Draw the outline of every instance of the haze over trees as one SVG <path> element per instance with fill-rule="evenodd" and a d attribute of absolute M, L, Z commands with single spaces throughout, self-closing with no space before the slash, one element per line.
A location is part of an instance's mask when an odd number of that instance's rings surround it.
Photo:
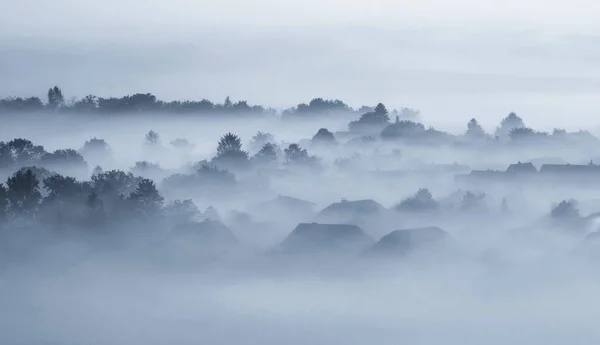
<path fill-rule="evenodd" d="M 403 309 L 415 291 L 444 294 L 443 299 L 472 298 L 474 287 L 482 287 L 474 301 L 509 280 L 512 289 L 522 281 L 546 290 L 557 273 L 561 281 L 582 279 L 581 272 L 593 272 L 600 237 L 599 204 L 595 196 L 600 188 L 600 141 L 589 130 L 568 131 L 558 127 L 549 133 L 525 125 L 525 120 L 513 112 L 499 120 L 497 128 L 485 127 L 476 118 L 460 120 L 455 132 L 429 126 L 416 110 L 390 110 L 383 103 L 354 109 L 341 101 L 317 98 L 281 112 L 227 97 L 220 104 L 208 100 L 163 102 L 150 93 L 108 99 L 89 95 L 79 100 L 67 100 L 59 87 L 51 87 L 43 101 L 35 98 L 7 98 L 0 101 L 1 112 L 6 116 L 3 141 L 0 141 L 0 257 L 5 264 L 8 285 L 18 282 L 19 288 L 5 290 L 6 284 L 0 284 L 0 295 L 17 296 L 6 308 L 12 316 L 4 320 L 25 325 L 26 331 L 36 333 L 39 307 L 56 319 L 65 315 L 58 306 L 71 306 L 73 299 L 84 306 L 74 315 L 91 315 L 106 323 L 106 309 L 101 306 L 107 293 L 119 293 L 124 285 L 135 285 L 122 304 L 134 308 L 151 300 L 157 310 L 181 310 L 161 303 L 162 295 L 197 296 L 205 312 L 224 298 L 232 298 L 227 307 L 240 311 L 233 319 L 236 322 L 266 297 L 275 301 L 272 307 L 278 317 L 285 314 L 278 307 L 298 310 L 323 306 L 352 313 L 346 307 L 357 291 L 383 291 L 385 298 L 378 303 L 402 302 Z M 50 298 L 67 290 L 70 303 L 43 303 L 44 295 Z M 222 314 L 224 308 L 202 320 L 219 324 L 231 314 Z M 33 121 L 31 128 L 11 127 L 12 121 Z M 38 305 L 23 297 L 31 291 L 43 300 Z M 283 288 L 302 308 L 277 295 Z M 537 273 L 543 282 L 537 285 L 529 279 Z M 27 318 L 18 322 L 9 321 L 23 313 Z M 339 284 L 322 294 L 332 280 Z"/>

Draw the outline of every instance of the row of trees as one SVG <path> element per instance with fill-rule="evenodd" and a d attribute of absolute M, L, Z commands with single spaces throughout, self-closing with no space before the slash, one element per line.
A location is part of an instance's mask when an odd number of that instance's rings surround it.
<path fill-rule="evenodd" d="M 402 119 L 397 115 L 394 122 L 390 122 L 389 112 L 383 103 L 379 103 L 375 108 L 362 114 L 358 120 L 350 122 L 348 126 L 351 133 L 367 136 L 378 136 L 384 139 L 394 139 L 423 140 L 431 142 L 444 143 L 454 142 L 457 138 L 449 133 L 439 131 L 431 127 L 427 128 L 421 123 L 411 120 Z M 569 133 L 561 129 L 556 129 L 551 133 L 536 131 L 526 126 L 524 120 L 512 111 L 507 117 L 503 118 L 493 135 L 487 133 L 476 119 L 471 119 L 468 123 L 464 137 L 471 141 L 495 140 L 521 142 L 526 141 L 533 142 L 549 138 L 563 140 L 570 138 L 578 140 L 597 140 L 592 135 L 584 131 Z"/>
<path fill-rule="evenodd" d="M 105 98 L 92 95 L 88 95 L 79 99 L 67 99 L 64 95 L 62 90 L 57 85 L 48 90 L 46 102 L 37 97 L 11 97 L 0 99 L 0 113 L 51 111 L 70 113 L 109 113 L 142 112 L 189 113 L 218 114 L 238 114 L 273 115 L 278 112 L 272 108 L 256 105 L 251 105 L 246 101 L 233 101 L 228 97 L 221 103 L 217 103 L 204 99 L 197 101 L 173 101 L 169 102 L 160 100 L 154 95 L 150 93 L 138 93 L 121 97 L 113 97 Z M 328 100 L 321 98 L 316 98 L 307 103 L 301 103 L 294 107 L 285 110 L 281 114 L 283 118 L 308 118 L 319 115 L 352 115 L 376 111 L 373 107 L 363 106 L 358 109 L 354 109 L 340 100 Z M 409 108 L 403 108 L 399 110 L 393 110 L 392 115 L 407 119 L 416 119 L 419 115 L 419 111 Z"/>
<path fill-rule="evenodd" d="M 264 115 L 275 114 L 274 110 L 255 105 L 250 105 L 245 101 L 234 102 L 228 97 L 221 103 L 214 103 L 205 99 L 198 101 L 176 101 L 168 102 L 159 100 L 155 95 L 148 93 L 140 93 L 118 97 L 103 98 L 92 95 L 88 95 L 80 99 L 66 99 L 62 91 L 57 85 L 48 90 L 45 104 L 39 97 L 22 98 L 18 97 L 11 97 L 0 99 L 0 112 L 8 113 L 15 112 L 26 112 L 51 111 L 67 113 L 104 113 L 147 112 L 188 113 L 195 113 L 218 114 L 224 113 L 231 114 L 247 114 Z"/>
<path fill-rule="evenodd" d="M 114 170 L 93 175 L 90 181 L 79 181 L 74 178 L 56 174 L 41 178 L 37 168 L 20 169 L 7 179 L 5 183 L 0 185 L 0 219 L 3 223 L 20 222 L 27 224 L 41 224 L 63 228 L 76 227 L 114 229 L 134 223 L 143 223 L 144 229 L 190 223 L 200 219 L 201 213 L 191 200 L 177 200 L 166 205 L 163 197 L 152 180 L 118 170 Z"/>

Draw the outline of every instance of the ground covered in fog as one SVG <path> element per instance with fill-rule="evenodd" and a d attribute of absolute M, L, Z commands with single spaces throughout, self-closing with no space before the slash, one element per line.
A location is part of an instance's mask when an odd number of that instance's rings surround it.
<path fill-rule="evenodd" d="M 600 338 L 594 324 L 600 313 L 596 295 L 600 287 L 598 270 L 600 163 L 600 139 L 585 129 L 544 132 L 528 126 L 526 118 L 511 112 L 490 132 L 472 118 L 460 132 L 431 127 L 418 111 L 408 108 L 392 110 L 381 104 L 355 109 L 338 100 L 315 99 L 283 111 L 236 101 L 163 102 L 148 93 L 107 99 L 93 96 L 68 102 L 58 87 L 49 89 L 47 102 L 34 97 L 1 99 L 0 112 L 7 118 L 0 132 L 0 341 L 9 344 L 344 344 L 595 344 Z"/>

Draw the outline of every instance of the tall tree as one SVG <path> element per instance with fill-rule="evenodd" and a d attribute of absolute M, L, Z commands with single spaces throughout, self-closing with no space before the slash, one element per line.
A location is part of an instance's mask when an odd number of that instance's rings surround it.
<path fill-rule="evenodd" d="M 153 181 L 149 179 L 142 179 L 135 190 L 130 196 L 129 199 L 133 202 L 134 210 L 142 214 L 149 216 L 155 216 L 160 215 L 164 200 Z"/>
<path fill-rule="evenodd" d="M 150 130 L 145 136 L 145 144 L 147 145 L 151 145 L 151 146 L 160 144 L 160 137 L 158 133 L 152 130 Z"/>
<path fill-rule="evenodd" d="M 54 86 L 48 90 L 47 96 L 48 98 L 48 107 L 53 110 L 57 110 L 60 107 L 64 105 L 64 97 L 62 91 L 58 86 Z"/>
<path fill-rule="evenodd" d="M 234 152 L 238 152 L 242 151 L 242 147 L 241 140 L 239 137 L 232 133 L 227 133 L 221 138 L 218 144 L 217 151 L 217 156 L 222 156 L 228 153 Z"/>
<path fill-rule="evenodd" d="M 42 198 L 39 187 L 40 182 L 34 174 L 31 169 L 24 171 L 19 171 L 12 175 L 7 181 L 7 196 L 11 212 L 18 216 L 23 216 L 32 215 L 38 208 L 41 198 Z"/>
<path fill-rule="evenodd" d="M 524 128 L 525 126 L 524 120 L 512 111 L 509 115 L 502 120 L 500 125 L 496 131 L 496 136 L 501 137 L 508 137 L 511 131 L 518 128 Z"/>
<path fill-rule="evenodd" d="M 485 132 L 481 125 L 480 125 L 476 119 L 472 118 L 467 125 L 467 130 L 465 135 L 468 137 L 476 139 L 485 137 Z"/>
<path fill-rule="evenodd" d="M 4 221 L 6 218 L 7 213 L 9 204 L 8 197 L 7 188 L 2 184 L 0 184 L 0 221 Z"/>

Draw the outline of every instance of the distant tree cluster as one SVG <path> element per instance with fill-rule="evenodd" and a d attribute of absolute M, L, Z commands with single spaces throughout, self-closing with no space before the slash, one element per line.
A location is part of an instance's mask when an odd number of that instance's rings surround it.
<path fill-rule="evenodd" d="M 5 169 L 9 168 L 13 169 L 25 166 L 30 166 L 34 165 L 51 169 L 87 169 L 87 164 L 82 155 L 74 149 L 61 149 L 50 152 L 46 152 L 43 146 L 37 145 L 26 139 L 19 138 L 6 142 L 0 142 L 0 169 Z"/>
<path fill-rule="evenodd" d="M 37 97 L 22 98 L 18 97 L 9 97 L 0 100 L 0 113 L 23 112 L 37 112 L 45 110 L 67 113 L 96 113 L 105 114 L 151 112 L 180 113 L 178 114 L 194 113 L 212 115 L 226 114 L 255 115 L 267 115 L 274 114 L 274 110 L 255 105 L 249 105 L 247 101 L 232 102 L 228 96 L 223 103 L 214 103 L 205 99 L 198 101 L 162 101 L 152 94 L 148 93 L 138 93 L 121 97 L 112 97 L 106 98 L 88 95 L 80 99 L 66 101 L 62 91 L 57 85 L 48 90 L 46 103 Z"/>

